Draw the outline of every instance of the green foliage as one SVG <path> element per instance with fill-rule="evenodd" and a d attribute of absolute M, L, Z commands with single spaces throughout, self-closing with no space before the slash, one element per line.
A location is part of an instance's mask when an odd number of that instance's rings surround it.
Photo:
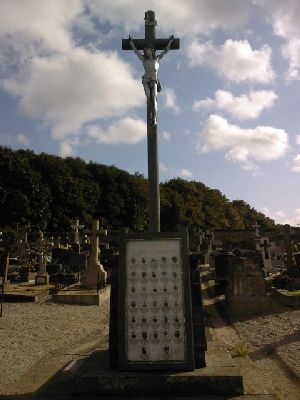
<path fill-rule="evenodd" d="M 240 344 L 232 348 L 231 353 L 232 358 L 242 357 L 246 357 L 249 356 L 250 353 L 248 348 L 247 347 L 244 343 L 240 343 Z"/>
<path fill-rule="evenodd" d="M 115 167 L 94 163 L 87 163 L 79 158 L 63 158 L 43 153 L 37 155 L 28 150 L 14 150 L 0 146 L 0 227 L 14 227 L 18 224 L 35 226 L 50 231 L 69 231 L 76 217 L 87 226 L 91 226 L 92 220 L 98 217 L 110 230 L 125 227 L 135 231 L 145 231 L 148 227 L 148 184 L 146 179 L 138 173 L 132 175 Z M 253 229 L 252 225 L 256 222 L 263 228 L 274 226 L 274 222 L 252 208 L 242 200 L 229 201 L 219 190 L 209 188 L 200 182 L 188 181 L 178 178 L 161 184 L 161 231 L 173 231 L 186 224 L 193 229 Z"/>

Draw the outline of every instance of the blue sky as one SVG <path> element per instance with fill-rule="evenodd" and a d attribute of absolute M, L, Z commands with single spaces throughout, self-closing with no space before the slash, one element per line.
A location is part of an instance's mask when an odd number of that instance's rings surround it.
<path fill-rule="evenodd" d="M 146 100 L 141 82 L 143 70 L 141 63 L 132 51 L 121 51 L 121 39 L 130 35 L 134 38 L 144 38 L 144 15 L 147 10 L 155 10 L 157 24 L 157 37 L 167 38 L 172 34 L 180 39 L 180 50 L 171 51 L 161 60 L 159 73 L 162 89 L 158 99 L 158 120 L 160 179 L 164 181 L 177 177 L 199 181 L 212 188 L 218 189 L 230 200 L 241 199 L 279 223 L 300 224 L 300 25 L 300 2 L 296 0 L 148 0 L 0 0 L 0 144 L 16 149 L 25 148 L 66 157 L 71 156 L 118 167 L 131 173 L 138 172 L 147 177 L 146 118 Z"/>

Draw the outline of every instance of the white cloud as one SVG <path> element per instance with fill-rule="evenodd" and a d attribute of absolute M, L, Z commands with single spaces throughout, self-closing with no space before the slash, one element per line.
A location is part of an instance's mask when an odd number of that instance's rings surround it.
<path fill-rule="evenodd" d="M 228 39 L 224 44 L 218 47 L 211 42 L 206 42 L 204 45 L 194 40 L 188 48 L 187 53 L 189 60 L 191 66 L 208 66 L 216 71 L 219 75 L 237 83 L 245 81 L 250 81 L 262 83 L 271 83 L 275 76 L 271 66 L 271 49 L 267 44 L 258 50 L 253 50 L 247 40 L 239 41 Z"/>
<path fill-rule="evenodd" d="M 274 34 L 275 34 L 286 39 L 287 43 L 282 48 L 283 55 L 289 62 L 289 69 L 287 73 L 287 79 L 291 80 L 300 79 L 300 58 L 299 54 L 300 48 L 300 27 L 299 23 L 300 13 L 300 2 L 297 0 L 257 0 L 258 3 L 266 8 L 267 12 L 272 15 L 273 21 Z"/>
<path fill-rule="evenodd" d="M 167 131 L 163 131 L 161 135 L 162 140 L 167 143 L 169 143 L 171 139 L 171 134 Z"/>
<path fill-rule="evenodd" d="M 289 68 L 287 72 L 286 77 L 288 80 L 299 80 L 300 78 L 300 38 L 295 37 L 290 39 L 287 44 L 282 47 L 282 53 L 285 58 L 289 61 Z"/>
<path fill-rule="evenodd" d="M 90 125 L 85 128 L 86 134 L 88 138 L 98 141 L 100 143 L 111 145 L 126 144 L 135 144 L 143 140 L 146 136 L 147 128 L 146 124 L 143 120 L 126 117 L 112 124 L 109 128 L 105 130 L 96 125 Z"/>
<path fill-rule="evenodd" d="M 47 49 L 65 51 L 71 49 L 72 39 L 70 34 L 71 26 L 77 16 L 84 11 L 84 3 L 80 0 L 52 0 L 48 2 L 37 0 L 28 0 L 24 1 L 16 0 L 1 0 L 0 28 L 0 44 L 5 37 L 12 39 L 10 43 L 12 48 L 18 49 L 21 43 L 24 47 L 24 50 L 34 43 L 37 48 L 45 50 Z"/>
<path fill-rule="evenodd" d="M 180 168 L 179 175 L 179 176 L 185 179 L 191 178 L 193 175 L 193 174 L 190 170 L 182 168 L 181 170 Z"/>
<path fill-rule="evenodd" d="M 77 137 L 73 137 L 71 138 L 67 138 L 62 140 L 59 144 L 59 155 L 62 157 L 68 157 L 75 156 L 76 154 L 76 149 L 79 145 L 79 138 Z"/>
<path fill-rule="evenodd" d="M 296 144 L 300 145 L 300 135 L 296 135 L 296 136 L 295 140 Z"/>
<path fill-rule="evenodd" d="M 197 136 L 198 141 L 197 146 L 198 151 L 207 153 L 215 151 L 226 151 L 225 156 L 228 160 L 239 163 L 246 169 L 256 169 L 256 162 L 261 161 L 269 161 L 278 159 L 284 156 L 289 148 L 288 143 L 288 135 L 284 130 L 266 126 L 260 126 L 250 129 L 240 128 L 239 126 L 230 124 L 227 120 L 217 115 L 211 115 L 205 123 L 201 131 Z"/>
<path fill-rule="evenodd" d="M 62 139 L 67 135 L 77 133 L 84 124 L 96 119 L 122 115 L 128 110 L 142 105 L 145 100 L 140 83 L 133 79 L 131 69 L 113 52 L 89 52 L 84 49 L 77 48 L 72 51 L 46 58 L 35 57 L 27 69 L 16 77 L 2 81 L 7 92 L 19 97 L 22 111 L 26 115 L 40 120 L 51 127 L 53 136 L 58 139 Z"/>
<path fill-rule="evenodd" d="M 22 145 L 25 146 L 29 145 L 30 144 L 30 140 L 29 137 L 23 134 L 18 134 L 17 137 L 17 142 Z"/>
<path fill-rule="evenodd" d="M 292 226 L 298 226 L 300 222 L 300 208 L 298 208 L 293 210 L 289 210 L 288 212 L 283 210 L 273 211 L 273 212 L 267 207 L 261 207 L 259 211 L 260 211 L 265 215 L 275 221 L 275 223 L 285 225 L 283 224 L 288 224 Z"/>
<path fill-rule="evenodd" d="M 159 171 L 162 172 L 166 172 L 167 170 L 167 168 L 165 164 L 164 163 L 160 163 L 159 166 Z"/>
<path fill-rule="evenodd" d="M 118 0 L 102 2 L 93 0 L 89 2 L 94 15 L 97 15 L 100 21 L 108 21 L 114 24 L 122 25 L 127 33 L 137 29 L 145 23 L 143 19 L 146 10 L 155 10 L 156 18 L 158 22 L 158 28 L 160 32 L 170 34 L 170 32 L 180 32 L 181 35 L 193 35 L 197 33 L 205 33 L 217 28 L 232 29 L 242 25 L 249 17 L 251 13 L 251 5 L 248 1 L 234 0 L 226 0 L 226 2 L 217 0 L 187 0 L 183 1 L 165 0 L 126 0 Z"/>
<path fill-rule="evenodd" d="M 300 154 L 297 154 L 293 159 L 291 163 L 290 170 L 293 172 L 297 172 L 297 173 L 299 172 L 300 174 Z"/>
<path fill-rule="evenodd" d="M 172 109 L 172 111 L 176 114 L 178 114 L 180 110 L 180 109 L 177 103 L 177 98 L 176 94 L 173 89 L 169 88 L 164 88 L 161 93 L 164 101 L 164 107 L 167 108 Z"/>
<path fill-rule="evenodd" d="M 268 91 L 264 90 L 260 91 L 250 91 L 249 95 L 244 94 L 240 96 L 234 97 L 232 93 L 224 90 L 219 90 L 215 92 L 215 99 L 208 99 L 194 101 L 193 108 L 196 112 L 201 109 L 210 109 L 215 108 L 226 112 L 232 116 L 240 120 L 253 119 L 258 117 L 264 109 L 271 108 L 278 96 L 272 91 Z"/>
<path fill-rule="evenodd" d="M 273 18 L 274 34 L 284 37 L 291 37 L 300 34 L 299 20 L 300 12 L 300 4 L 298 0 L 285 0 L 284 2 L 281 0 L 256 0 L 256 4 L 257 3 L 265 7 L 272 16 Z"/>

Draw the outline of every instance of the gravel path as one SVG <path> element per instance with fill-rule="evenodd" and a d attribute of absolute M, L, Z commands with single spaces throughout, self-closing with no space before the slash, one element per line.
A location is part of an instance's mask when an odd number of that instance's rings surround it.
<path fill-rule="evenodd" d="M 107 339 L 108 329 L 109 300 L 101 306 L 84 306 L 62 305 L 49 302 L 39 303 L 5 303 L 3 316 L 0 320 L 0 394 L 8 394 L 27 393 L 38 388 L 42 382 L 47 380 L 79 355 L 86 354 Z M 213 317 L 213 334 L 222 341 L 232 356 L 244 351 L 246 356 L 236 358 L 244 374 L 245 389 L 246 393 L 276 393 L 280 400 L 293 400 L 300 399 L 300 310 L 286 308 L 274 302 L 272 312 L 263 316 L 252 317 L 244 321 L 235 321 L 232 325 Z"/>
<path fill-rule="evenodd" d="M 277 395 L 279 400 L 296 400 L 300 399 L 300 309 L 296 309 L 285 307 L 273 299 L 272 310 L 269 314 L 251 317 L 242 321 L 236 320 L 231 324 L 227 324 L 222 321 L 214 319 L 214 333 L 225 345 L 232 356 L 241 356 L 234 359 L 238 361 L 244 376 L 245 393 L 272 393 Z"/>
<path fill-rule="evenodd" d="M 9 394 L 24 393 L 27 389 L 31 390 L 37 388 L 41 382 L 51 376 L 74 358 L 74 352 L 83 352 L 97 345 L 101 338 L 107 337 L 108 329 L 109 300 L 100 306 L 83 306 L 55 304 L 50 302 L 38 303 L 3 303 L 3 315 L 0 321 L 0 394 Z M 23 376 L 23 380 L 17 380 Z"/>

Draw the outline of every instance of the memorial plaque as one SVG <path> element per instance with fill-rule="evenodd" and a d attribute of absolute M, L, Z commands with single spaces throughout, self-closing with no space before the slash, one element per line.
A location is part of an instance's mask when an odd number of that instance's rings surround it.
<path fill-rule="evenodd" d="M 121 307 L 120 319 L 121 335 L 120 356 L 119 365 L 121 369 L 157 369 L 194 370 L 191 312 L 189 269 L 186 240 L 184 236 L 156 233 L 157 234 L 131 235 L 127 235 L 124 240 L 124 246 L 121 263 L 120 297 Z"/>

